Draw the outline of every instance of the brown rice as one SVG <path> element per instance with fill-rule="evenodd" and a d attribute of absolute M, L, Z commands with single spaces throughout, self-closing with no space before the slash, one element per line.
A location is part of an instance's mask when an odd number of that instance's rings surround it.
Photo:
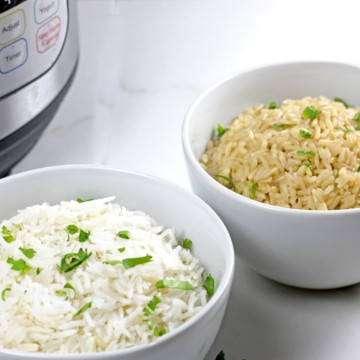
<path fill-rule="evenodd" d="M 356 121 L 359 109 L 348 107 L 341 102 L 332 101 L 325 97 L 321 96 L 317 98 L 306 97 L 300 100 L 286 100 L 277 108 L 269 110 L 265 104 L 250 108 L 233 122 L 223 135 L 209 142 L 200 162 L 206 171 L 222 184 L 245 196 L 264 203 L 290 208 L 317 210 L 347 209 L 360 207 L 360 132 L 356 129 L 360 122 Z M 309 106 L 322 112 L 313 119 L 304 119 L 303 112 Z"/>

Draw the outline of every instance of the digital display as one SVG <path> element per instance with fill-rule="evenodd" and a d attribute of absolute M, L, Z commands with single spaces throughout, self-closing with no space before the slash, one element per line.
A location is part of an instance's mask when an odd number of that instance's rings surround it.
<path fill-rule="evenodd" d="M 8 10 L 11 9 L 16 6 L 28 0 L 0 0 L 0 14 L 3 13 Z"/>

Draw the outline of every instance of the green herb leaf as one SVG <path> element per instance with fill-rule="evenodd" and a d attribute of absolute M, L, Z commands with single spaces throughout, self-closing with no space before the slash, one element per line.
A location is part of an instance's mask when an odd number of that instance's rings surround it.
<path fill-rule="evenodd" d="M 87 260 L 92 255 L 91 251 L 89 254 L 86 249 L 85 251 L 81 248 L 78 253 L 69 253 L 63 256 L 60 265 L 58 268 L 60 272 L 69 272 L 73 270 Z"/>
<path fill-rule="evenodd" d="M 75 289 L 70 283 L 66 283 L 64 286 L 64 289 L 71 289 L 74 293 L 75 294 L 76 294 L 76 290 Z"/>
<path fill-rule="evenodd" d="M 360 167 L 359 165 L 356 171 L 359 172 L 360 172 Z"/>
<path fill-rule="evenodd" d="M 134 267 L 138 265 L 144 264 L 153 261 L 152 256 L 147 254 L 147 255 L 143 257 L 129 258 L 123 259 L 122 262 L 123 266 L 127 269 Z"/>
<path fill-rule="evenodd" d="M 309 152 L 302 151 L 298 150 L 300 151 L 297 151 L 297 155 L 304 157 L 311 158 L 313 158 L 317 155 L 312 151 L 307 151 Z"/>
<path fill-rule="evenodd" d="M 190 249 L 192 245 L 192 241 L 190 239 L 186 238 L 184 240 L 183 238 L 182 247 L 185 249 Z"/>
<path fill-rule="evenodd" d="M 119 231 L 117 234 L 118 237 L 125 239 L 128 239 L 126 240 L 130 239 L 130 232 L 126 230 L 121 230 L 123 231 Z"/>
<path fill-rule="evenodd" d="M 300 130 L 299 135 L 300 133 L 300 136 L 306 139 L 309 138 L 311 138 L 312 134 L 309 132 L 305 130 Z"/>
<path fill-rule="evenodd" d="M 167 333 L 166 329 L 155 327 L 154 331 L 154 335 L 157 337 L 159 337 L 165 335 Z"/>
<path fill-rule="evenodd" d="M 222 179 L 226 181 L 231 185 L 231 189 L 235 192 L 237 192 L 237 189 L 235 184 L 233 180 L 226 176 L 222 175 L 214 175 L 214 177 L 217 177 Z"/>
<path fill-rule="evenodd" d="M 124 247 L 122 247 L 117 250 L 121 253 L 122 253 L 127 249 Z"/>
<path fill-rule="evenodd" d="M 334 170 L 333 173 L 333 175 L 335 179 L 339 177 L 339 175 L 338 170 Z"/>
<path fill-rule="evenodd" d="M 106 261 L 103 263 L 109 265 L 114 266 L 120 264 L 122 264 L 122 261 L 118 260 L 109 260 L 111 261 Z"/>
<path fill-rule="evenodd" d="M 193 286 L 187 281 L 175 280 L 168 279 L 164 279 L 157 282 L 156 282 L 155 286 L 160 289 L 161 288 L 172 288 L 184 290 L 193 290 Z"/>
<path fill-rule="evenodd" d="M 6 299 L 6 292 L 12 291 L 11 290 L 11 288 L 6 288 L 2 291 L 1 296 L 2 299 L 5 303 Z"/>
<path fill-rule="evenodd" d="M 79 228 L 75 225 L 69 225 L 65 228 L 65 232 L 66 231 L 68 235 L 67 237 L 67 241 L 71 240 L 70 239 L 70 235 L 76 234 L 79 230 Z"/>
<path fill-rule="evenodd" d="M 203 286 L 207 293 L 209 297 L 213 296 L 213 295 L 215 291 L 215 281 L 211 274 L 209 274 L 206 278 Z"/>
<path fill-rule="evenodd" d="M 78 316 L 83 313 L 90 308 L 91 308 L 92 304 L 92 302 L 88 302 L 90 303 L 87 303 L 74 314 L 73 317 L 74 318 Z"/>
<path fill-rule="evenodd" d="M 306 164 L 302 164 L 311 170 L 312 172 L 313 168 L 313 165 L 310 163 L 304 163 Z"/>
<path fill-rule="evenodd" d="M 225 135 L 223 134 L 230 129 L 227 128 L 223 128 L 219 123 L 217 126 L 217 131 L 218 137 L 222 137 L 220 136 Z"/>
<path fill-rule="evenodd" d="M 67 292 L 63 290 L 57 290 L 55 291 L 56 295 L 61 296 L 67 296 Z"/>
<path fill-rule="evenodd" d="M 314 119 L 318 117 L 321 113 L 321 110 L 318 110 L 313 107 L 314 106 L 310 106 L 306 108 L 305 108 L 302 114 L 304 119 Z"/>
<path fill-rule="evenodd" d="M 216 356 L 215 360 L 225 360 L 225 353 L 221 350 L 219 354 Z"/>
<path fill-rule="evenodd" d="M 25 273 L 30 270 L 31 270 L 31 266 L 28 265 L 25 260 L 21 259 L 17 260 L 15 260 L 12 258 L 8 258 L 7 261 L 7 263 L 12 265 L 11 269 L 17 271 L 22 271 L 20 272 Z"/>
<path fill-rule="evenodd" d="M 161 301 L 161 298 L 155 295 L 148 303 L 143 309 L 143 312 L 145 316 L 149 316 L 154 315 L 156 307 Z"/>
<path fill-rule="evenodd" d="M 27 258 L 32 259 L 36 253 L 37 252 L 33 249 L 29 248 L 28 249 L 21 247 L 19 247 L 19 249 Z"/>
<path fill-rule="evenodd" d="M 339 126 L 336 128 L 345 132 L 354 132 L 354 129 L 351 127 Z M 360 126 L 358 124 L 356 129 Z"/>
<path fill-rule="evenodd" d="M 14 241 L 15 241 L 15 237 L 12 234 L 11 230 L 9 230 L 6 226 L 2 226 L 2 236 L 4 240 L 8 243 L 10 243 Z"/>
<path fill-rule="evenodd" d="M 286 124 L 278 124 L 274 123 L 276 124 L 272 124 L 272 127 L 276 129 L 283 129 L 287 127 L 291 127 L 297 125 L 295 124 L 290 123 Z"/>
<path fill-rule="evenodd" d="M 84 242 L 88 240 L 91 233 L 91 231 L 87 231 L 87 232 L 81 229 L 80 228 L 79 240 L 80 242 Z"/>
<path fill-rule="evenodd" d="M 345 108 L 349 108 L 349 106 L 345 101 L 340 98 L 335 97 L 333 100 L 334 102 L 338 102 L 343 104 Z"/>
<path fill-rule="evenodd" d="M 254 199 L 255 197 L 255 196 L 257 189 L 256 185 L 252 182 L 251 181 L 247 181 L 246 184 L 251 187 L 250 196 L 251 199 Z"/>
<path fill-rule="evenodd" d="M 268 106 L 268 109 L 276 109 L 278 107 L 276 103 L 274 102 L 270 102 Z"/>
<path fill-rule="evenodd" d="M 148 320 L 145 320 L 148 326 L 148 330 L 151 330 L 149 331 L 153 330 L 153 324 L 151 320 L 147 319 Z"/>
<path fill-rule="evenodd" d="M 352 121 L 359 122 L 360 122 L 360 112 L 357 112 L 357 113 L 353 119 L 352 120 Z"/>
<path fill-rule="evenodd" d="M 36 274 L 39 275 L 41 273 L 42 269 L 41 268 L 37 268 L 36 270 Z"/>
<path fill-rule="evenodd" d="M 79 203 L 87 202 L 92 201 L 95 199 L 93 198 L 85 199 L 77 198 L 76 202 L 77 201 Z"/>

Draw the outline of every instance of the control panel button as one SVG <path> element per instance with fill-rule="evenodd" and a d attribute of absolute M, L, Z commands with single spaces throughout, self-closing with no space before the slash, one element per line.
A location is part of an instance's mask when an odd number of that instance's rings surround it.
<path fill-rule="evenodd" d="M 25 12 L 22 10 L 18 10 L 13 12 L 6 16 L 0 18 L 0 45 L 4 45 L 20 37 L 24 34 L 25 30 Z"/>
<path fill-rule="evenodd" d="M 61 30 L 61 21 L 60 17 L 56 16 L 46 23 L 39 28 L 37 32 L 36 39 L 37 49 L 39 53 L 43 53 L 55 45 L 59 38 Z"/>
<path fill-rule="evenodd" d="M 59 5 L 59 0 L 36 0 L 35 2 L 35 6 L 34 10 L 35 14 L 35 19 L 36 23 L 40 24 L 42 23 L 57 13 Z"/>
<path fill-rule="evenodd" d="M 20 39 L 4 47 L 0 51 L 0 73 L 5 74 L 12 71 L 17 68 L 23 65 L 27 61 L 28 55 L 28 50 L 27 41 L 24 39 Z"/>

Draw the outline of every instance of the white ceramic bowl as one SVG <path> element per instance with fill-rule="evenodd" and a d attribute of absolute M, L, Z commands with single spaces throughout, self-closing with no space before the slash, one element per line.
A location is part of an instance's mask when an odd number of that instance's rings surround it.
<path fill-rule="evenodd" d="M 63 200 L 69 200 L 79 198 L 98 198 L 114 195 L 118 203 L 130 209 L 143 211 L 165 226 L 175 229 L 178 234 L 185 234 L 193 240 L 192 251 L 217 281 L 217 288 L 212 298 L 200 312 L 182 326 L 160 338 L 152 344 L 136 346 L 132 348 L 112 352 L 63 355 L 36 354 L 0 349 L 0 360 L 101 360 L 105 359 L 130 360 L 201 360 L 209 349 L 219 329 L 227 303 L 232 282 L 234 267 L 234 252 L 230 237 L 223 223 L 211 208 L 200 199 L 179 187 L 153 177 L 118 170 L 89 166 L 60 166 L 26 172 L 0 180 L 0 219 L 7 219 L 24 207 L 45 202 L 55 204 Z"/>
<path fill-rule="evenodd" d="M 195 193 L 207 202 L 220 215 L 228 229 L 234 243 L 236 254 L 257 272 L 282 283 L 308 288 L 335 288 L 360 282 L 360 252 L 359 229 L 360 209 L 325 211 L 317 211 L 288 209 L 264 204 L 237 194 L 221 185 L 205 172 L 198 161 L 204 151 L 206 145 L 218 123 L 225 127 L 250 106 L 262 103 L 268 104 L 272 101 L 279 103 L 288 98 L 299 99 L 303 97 L 324 95 L 330 98 L 339 97 L 354 105 L 360 105 L 360 69 L 349 65 L 324 62 L 301 62 L 275 65 L 261 68 L 228 77 L 208 89 L 193 103 L 186 116 L 183 127 L 182 139 L 190 179 Z"/>

